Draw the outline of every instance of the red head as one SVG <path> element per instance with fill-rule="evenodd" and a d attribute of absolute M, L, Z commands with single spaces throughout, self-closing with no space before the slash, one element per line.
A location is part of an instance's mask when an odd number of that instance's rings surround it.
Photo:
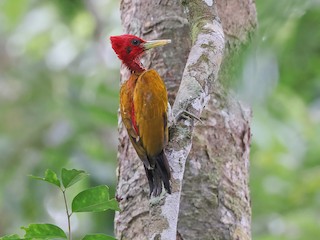
<path fill-rule="evenodd" d="M 168 40 L 164 40 L 146 41 L 140 38 L 133 35 L 125 34 L 126 35 L 114 36 L 110 36 L 112 47 L 119 58 L 130 70 L 137 72 L 141 72 L 145 70 L 142 66 L 140 62 L 140 57 L 145 51 L 149 49 L 158 46 L 162 46 L 172 41 Z"/>

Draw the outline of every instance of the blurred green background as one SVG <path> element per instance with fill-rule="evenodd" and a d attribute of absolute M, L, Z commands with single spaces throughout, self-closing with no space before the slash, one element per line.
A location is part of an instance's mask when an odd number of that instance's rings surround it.
<path fill-rule="evenodd" d="M 82 169 L 91 174 L 87 180 L 73 187 L 69 195 L 70 199 L 80 190 L 92 185 L 105 184 L 110 185 L 113 197 L 116 181 L 117 120 L 119 82 L 119 63 L 110 46 L 108 36 L 121 33 L 119 5 L 116 1 L 17 0 L 0 0 L 0 156 L 0 235 L 11 233 L 24 233 L 19 228 L 33 222 L 48 222 L 57 224 L 67 230 L 67 225 L 62 196 L 55 188 L 44 183 L 33 180 L 26 176 L 30 174 L 43 176 L 45 170 L 49 168 L 59 172 L 62 167 Z M 73 229 L 79 236 L 91 232 L 104 232 L 113 235 L 113 211 L 102 213 L 92 214 L 86 213 L 72 215 Z"/>
<path fill-rule="evenodd" d="M 113 53 L 108 40 L 108 36 L 121 33 L 119 6 L 118 1 L 96 0 L 92 1 L 68 0 L 0 0 L 0 234 L 21 233 L 20 227 L 33 222 L 49 222 L 57 224 L 66 230 L 66 221 L 62 198 L 54 188 L 31 179 L 27 175 L 43 175 L 45 169 L 50 168 L 58 172 L 62 167 L 82 169 L 92 174 L 87 180 L 75 186 L 69 194 L 70 198 L 79 190 L 92 185 L 109 184 L 113 195 L 116 181 L 117 119 L 120 63 Z M 257 0 L 259 29 L 250 46 L 242 56 L 236 89 L 237 95 L 253 107 L 251 166 L 251 186 L 253 221 L 253 239 L 264 240 L 295 239 L 318 239 L 320 235 L 320 42 L 320 1 L 276 0 Z M 104 232 L 112 235 L 113 212 L 94 214 L 85 213 L 72 215 L 73 229 L 77 237 L 89 232 Z"/>

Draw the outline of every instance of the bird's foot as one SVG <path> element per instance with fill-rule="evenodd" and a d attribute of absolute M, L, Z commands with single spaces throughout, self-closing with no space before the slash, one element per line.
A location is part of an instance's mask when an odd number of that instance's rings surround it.
<path fill-rule="evenodd" d="M 163 190 L 158 196 L 155 196 L 152 192 L 150 195 L 149 204 L 152 206 L 159 204 L 160 201 L 165 197 L 166 193 L 167 192 Z"/>

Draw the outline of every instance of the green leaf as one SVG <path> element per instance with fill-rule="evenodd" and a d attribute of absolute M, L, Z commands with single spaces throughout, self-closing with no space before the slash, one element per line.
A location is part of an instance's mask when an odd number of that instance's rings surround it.
<path fill-rule="evenodd" d="M 109 190 L 108 186 L 103 185 L 95 187 L 91 188 L 90 188 L 81 192 L 73 199 L 72 204 L 72 211 L 75 212 L 99 212 L 109 210 L 107 209 L 119 210 L 118 203 L 115 199 L 109 199 Z"/>
<path fill-rule="evenodd" d="M 108 203 L 108 204 L 110 208 L 111 209 L 116 211 L 120 211 L 119 205 L 118 201 L 114 198 L 112 199 L 110 199 Z"/>
<path fill-rule="evenodd" d="M 22 239 L 19 235 L 15 234 L 10 234 L 12 235 L 8 235 L 1 237 L 0 236 L 0 240 L 18 240 Z"/>
<path fill-rule="evenodd" d="M 22 227 L 26 232 L 24 237 L 26 238 L 51 239 L 67 239 L 67 237 L 64 231 L 57 226 L 52 224 L 31 224 L 27 227 Z"/>
<path fill-rule="evenodd" d="M 45 173 L 45 177 L 32 176 L 31 174 L 31 177 L 37 180 L 40 180 L 48 182 L 55 185 L 59 187 L 61 186 L 60 180 L 58 179 L 57 175 L 53 170 L 49 169 L 47 169 Z"/>
<path fill-rule="evenodd" d="M 85 171 L 81 170 L 71 169 L 73 170 L 68 170 L 64 168 L 62 168 L 61 174 L 61 178 L 63 186 L 66 188 L 67 188 L 71 186 L 81 180 L 88 175 Z"/>
<path fill-rule="evenodd" d="M 91 235 L 87 235 L 81 240 L 116 240 L 116 239 L 110 236 L 109 236 L 102 234 L 89 234 Z"/>

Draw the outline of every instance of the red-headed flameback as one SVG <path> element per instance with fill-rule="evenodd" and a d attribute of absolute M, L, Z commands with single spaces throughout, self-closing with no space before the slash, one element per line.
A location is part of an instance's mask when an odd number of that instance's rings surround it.
<path fill-rule="evenodd" d="M 110 37 L 112 47 L 119 58 L 128 68 L 131 72 L 130 78 L 121 86 L 120 95 L 120 110 L 123 124 L 126 128 L 132 144 L 144 165 L 150 188 L 150 195 L 159 196 L 162 191 L 162 183 L 168 193 L 171 193 L 170 181 L 171 175 L 169 165 L 164 150 L 168 140 L 168 100 L 166 87 L 163 81 L 157 72 L 153 69 L 147 70 L 143 67 L 140 61 L 140 57 L 145 51 L 154 47 L 161 46 L 171 42 L 168 40 L 162 40 L 146 41 L 136 36 L 125 34 L 127 35 L 115 36 Z"/>

